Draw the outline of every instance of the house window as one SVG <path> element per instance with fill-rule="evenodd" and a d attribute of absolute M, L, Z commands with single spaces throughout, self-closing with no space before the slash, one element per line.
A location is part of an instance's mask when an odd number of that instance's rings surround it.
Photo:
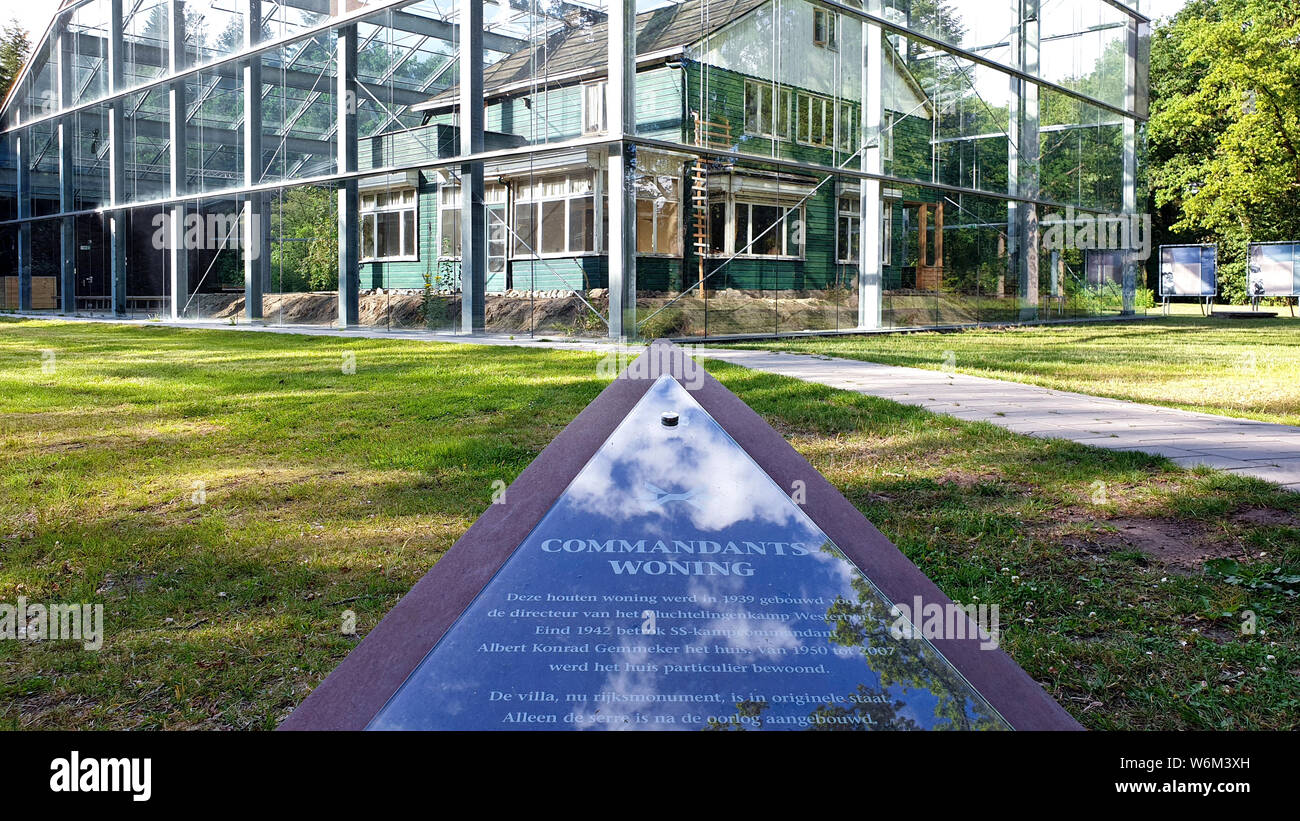
<path fill-rule="evenodd" d="M 824 9 L 817 8 L 813 10 L 814 15 L 813 28 L 813 40 L 815 45 L 831 49 L 837 49 L 838 45 L 837 38 L 837 23 L 838 14 Z"/>
<path fill-rule="evenodd" d="M 776 117 L 776 136 L 783 139 L 792 139 L 792 119 L 791 114 L 794 96 L 793 92 L 787 88 L 782 88 L 778 91 Z"/>
<path fill-rule="evenodd" d="M 448 259 L 460 259 L 462 243 L 461 217 L 462 213 L 461 190 L 458 185 L 447 184 L 439 187 L 438 257 Z M 489 271 L 502 270 L 493 266 L 493 260 L 505 260 L 505 244 L 504 204 L 506 200 L 506 189 L 498 184 L 485 187 L 484 200 L 487 216 Z"/>
<path fill-rule="evenodd" d="M 852 104 L 842 101 L 838 106 L 838 113 L 836 135 L 836 147 L 842 151 L 852 152 L 857 150 L 856 129 L 856 120 Z"/>
<path fill-rule="evenodd" d="M 894 159 L 894 139 L 895 117 L 894 112 L 885 112 L 882 123 L 881 140 L 882 160 L 892 162 Z"/>
<path fill-rule="evenodd" d="M 363 194 L 361 198 L 362 261 L 413 261 L 418 259 L 416 248 L 417 192 L 413 187 Z"/>
<path fill-rule="evenodd" d="M 796 138 L 798 142 L 811 146 L 830 147 L 835 144 L 836 124 L 836 103 L 831 99 L 812 94 L 798 93 L 795 99 Z M 845 117 L 845 125 L 851 130 L 852 120 L 851 116 L 852 106 L 846 103 L 841 108 L 850 114 Z M 848 144 L 852 139 L 850 134 L 849 140 L 841 140 L 841 144 Z"/>
<path fill-rule="evenodd" d="M 565 174 L 519 182 L 514 209 L 515 234 L 512 245 L 512 256 L 525 258 L 571 256 L 595 252 L 595 212 L 593 178 L 591 172 Z"/>
<path fill-rule="evenodd" d="M 772 84 L 753 81 L 745 81 L 745 134 L 753 136 L 782 139 L 792 139 L 791 110 L 795 96 L 789 88 L 774 88 Z"/>
<path fill-rule="evenodd" d="M 882 209 L 881 254 L 882 265 L 889 266 L 893 265 L 893 222 L 894 206 L 892 202 L 884 202 Z"/>
<path fill-rule="evenodd" d="M 837 259 L 842 264 L 858 264 L 860 249 L 860 201 L 858 193 L 842 194 L 838 199 L 837 240 Z"/>
<path fill-rule="evenodd" d="M 582 85 L 583 101 L 583 134 L 599 134 L 607 131 L 607 114 L 606 103 L 607 81 L 600 81 Z"/>
<path fill-rule="evenodd" d="M 804 221 L 804 210 L 802 205 L 790 209 L 779 204 L 737 201 L 734 206 L 733 243 L 734 253 L 738 256 L 756 256 L 802 258 L 804 253 L 803 231 Z"/>
<path fill-rule="evenodd" d="M 728 220 L 727 205 L 725 201 L 710 202 L 708 211 L 709 217 L 709 233 L 710 253 L 721 255 L 726 253 L 726 244 Z"/>
<path fill-rule="evenodd" d="M 439 189 L 439 256 L 443 258 L 461 258 L 461 216 L 460 187 L 451 185 L 442 185 Z"/>
<path fill-rule="evenodd" d="M 658 175 L 644 175 L 638 178 L 636 185 L 636 234 L 638 254 L 676 256 L 682 256 L 682 228 L 680 218 L 680 181 L 674 177 Z"/>

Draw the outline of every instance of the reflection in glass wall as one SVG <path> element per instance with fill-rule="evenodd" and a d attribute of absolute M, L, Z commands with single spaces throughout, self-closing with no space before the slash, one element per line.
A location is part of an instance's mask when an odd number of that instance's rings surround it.
<path fill-rule="evenodd" d="M 268 247 L 259 248 L 252 237 L 248 238 L 245 254 L 255 247 L 261 264 L 258 268 L 263 296 L 263 319 L 270 323 L 332 326 L 338 321 L 338 198 L 334 187 L 305 185 L 280 189 L 267 196 Z M 367 311 L 363 302 L 363 319 L 374 310 Z M 265 260 L 259 258 L 262 253 L 269 255 Z"/>
<path fill-rule="evenodd" d="M 1147 24 L 1108 0 L 868 0 L 826 6 L 807 0 L 640 0 L 632 24 L 636 41 L 612 52 L 635 56 L 627 116 L 610 84 L 611 7 L 609 0 L 483 4 L 482 31 L 466 36 L 467 3 L 436 0 L 328 3 L 305 0 L 189 0 L 174 33 L 171 0 L 123 3 L 121 87 L 113 89 L 111 2 L 91 0 L 61 12 L 1 119 L 8 149 L 25 128 L 32 217 L 59 215 L 65 192 L 76 215 L 72 250 L 58 231 L 52 249 L 73 258 L 77 310 L 113 310 L 108 208 L 141 209 L 120 227 L 130 269 L 121 278 L 125 310 L 152 313 L 171 296 L 170 254 L 135 244 L 175 205 L 200 228 L 185 244 L 174 311 L 187 318 L 329 325 L 340 322 L 340 283 L 358 286 L 357 324 L 399 332 L 458 332 L 480 254 L 487 332 L 562 337 L 625 335 L 684 338 L 856 331 L 1102 316 L 1133 309 L 1123 301 L 1134 260 L 1117 248 L 1051 243 L 1048 225 L 1083 217 L 1105 222 L 1137 202 L 1136 121 L 1145 116 Z M 481 46 L 483 131 L 478 142 L 460 105 L 462 64 L 475 64 Z M 16 171 L 1 165 L 0 224 L 17 236 Z M 611 319 L 611 290 L 622 282 L 635 310 Z M 110 134 L 120 108 L 122 136 L 119 169 Z M 173 111 L 183 118 L 184 146 L 172 146 Z M 61 155 L 70 162 L 70 191 L 59 188 Z"/>

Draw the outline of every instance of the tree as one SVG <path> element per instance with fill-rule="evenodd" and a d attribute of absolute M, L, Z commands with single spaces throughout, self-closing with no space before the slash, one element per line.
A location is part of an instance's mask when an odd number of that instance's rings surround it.
<path fill-rule="evenodd" d="M 280 241 L 273 243 L 272 255 L 273 287 L 280 292 L 325 291 L 336 290 L 338 286 L 337 227 L 336 194 L 327 188 L 305 186 L 290 189 L 274 202 L 271 228 Z"/>
<path fill-rule="evenodd" d="M 16 19 L 0 28 L 0 101 L 5 98 L 30 54 L 31 48 L 29 33 Z"/>
<path fill-rule="evenodd" d="M 1300 240 L 1300 212 L 1294 205 L 1300 194 L 1300 7 L 1292 0 L 1194 0 L 1170 22 L 1157 31 L 1152 46 L 1152 115 L 1148 130 L 1153 203 L 1166 229 L 1161 241 L 1217 242 L 1221 248 L 1220 282 L 1223 295 L 1235 302 L 1245 301 L 1246 248 L 1247 242 Z"/>

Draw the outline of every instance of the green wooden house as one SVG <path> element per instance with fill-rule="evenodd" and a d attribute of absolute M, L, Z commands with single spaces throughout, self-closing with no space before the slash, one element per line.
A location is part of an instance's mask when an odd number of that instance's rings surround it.
<path fill-rule="evenodd" d="M 766 0 L 690 0 L 637 15 L 636 134 L 657 144 L 637 150 L 637 283 L 642 292 L 680 292 L 703 280 L 708 289 L 817 291 L 856 284 L 860 217 L 857 183 L 852 177 L 794 173 L 763 164 L 764 156 L 856 170 L 864 136 L 861 132 L 860 28 L 839 26 L 834 13 L 808 3 Z M 606 27 L 603 20 L 579 15 L 533 46 L 506 57 L 484 71 L 487 150 L 518 148 L 487 164 L 485 202 L 488 243 L 488 292 L 604 289 L 606 283 L 603 150 L 565 144 L 605 132 Z M 455 171 L 441 169 L 367 178 L 361 184 L 362 236 L 361 288 L 457 287 L 460 249 L 460 194 Z M 882 261 L 885 288 L 938 289 L 942 273 L 943 204 L 918 186 L 885 187 Z M 886 42 L 881 149 L 886 172 L 912 179 L 928 174 L 934 112 L 926 93 Z M 458 90 L 454 85 L 421 105 L 425 127 L 374 138 L 360 153 L 376 166 L 456 155 Z M 774 15 L 780 15 L 781 41 L 773 42 Z"/>

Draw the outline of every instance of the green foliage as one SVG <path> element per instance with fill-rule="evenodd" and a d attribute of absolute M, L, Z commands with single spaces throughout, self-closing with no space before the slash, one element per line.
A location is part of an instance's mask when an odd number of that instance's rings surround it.
<path fill-rule="evenodd" d="M 1246 244 L 1251 241 L 1280 241 L 1300 239 L 1300 211 L 1294 207 L 1300 188 L 1300 21 L 1300 7 L 1292 0 L 1193 0 L 1171 23 L 1157 30 L 1152 47 L 1152 118 L 1149 125 L 1152 197 L 1166 231 L 1159 241 L 1208 241 L 1220 243 L 1222 296 L 1238 303 L 1245 300 Z"/>
<path fill-rule="evenodd" d="M 272 233 L 280 239 L 272 246 L 273 287 L 280 292 L 335 291 L 338 286 L 337 223 L 335 194 L 327 188 L 301 187 L 288 190 L 283 197 L 277 200 L 272 215 Z"/>
<path fill-rule="evenodd" d="M 452 302 L 448 295 L 459 290 L 457 266 L 453 260 L 439 259 L 435 273 L 434 263 L 430 262 L 422 276 L 423 284 L 420 314 L 422 324 L 429 330 L 436 330 L 453 317 Z"/>
<path fill-rule="evenodd" d="M 0 101 L 5 98 L 31 52 L 31 46 L 28 31 L 15 19 L 0 29 Z"/>

